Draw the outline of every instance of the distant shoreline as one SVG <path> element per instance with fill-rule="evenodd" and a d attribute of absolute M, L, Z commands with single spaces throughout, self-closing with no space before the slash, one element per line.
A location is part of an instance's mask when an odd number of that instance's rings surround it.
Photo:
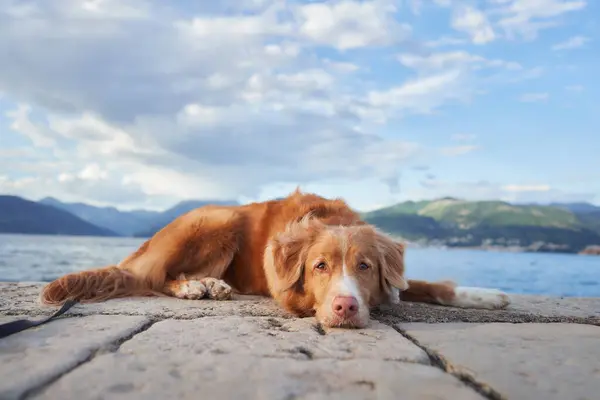
<path fill-rule="evenodd" d="M 593 256 L 600 256 L 600 246 L 589 246 L 585 249 L 579 252 L 569 251 L 561 251 L 560 249 L 552 250 L 537 250 L 526 247 L 512 246 L 454 246 L 431 244 L 425 244 L 417 243 L 401 238 L 396 239 L 406 242 L 408 248 L 428 248 L 450 250 L 476 250 L 489 252 L 510 253 L 533 253 L 556 254 L 582 255 Z"/>
<path fill-rule="evenodd" d="M 513 246 L 452 246 L 437 244 L 420 243 L 417 241 L 412 241 L 396 236 L 395 239 L 405 242 L 408 248 L 424 248 L 450 250 L 476 250 L 489 252 L 510 253 L 538 253 L 561 254 L 592 256 L 600 256 L 600 246 L 588 246 L 589 250 L 587 248 L 579 252 L 565 251 L 558 249 L 550 251 L 548 250 L 536 250 L 525 247 Z M 0 232 L 0 235 L 25 236 L 63 237 L 108 239 L 112 238 L 116 239 L 135 240 L 142 242 L 152 237 L 150 236 L 146 237 L 134 236 L 123 236 L 119 235 L 109 236 L 104 236 L 85 234 L 62 234 L 40 233 L 22 233 Z"/>

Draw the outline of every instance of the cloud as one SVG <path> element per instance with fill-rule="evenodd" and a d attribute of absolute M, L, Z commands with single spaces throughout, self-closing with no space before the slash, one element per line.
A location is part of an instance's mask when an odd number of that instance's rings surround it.
<path fill-rule="evenodd" d="M 522 94 L 519 98 L 519 101 L 524 102 L 534 103 L 535 102 L 543 102 L 547 101 L 550 97 L 551 96 L 547 93 L 543 92 L 539 93 L 526 93 Z"/>
<path fill-rule="evenodd" d="M 448 36 L 443 36 L 438 39 L 425 42 L 424 44 L 426 47 L 435 48 L 449 46 L 456 46 L 461 45 L 466 43 L 466 40 L 459 38 L 452 37 Z"/>
<path fill-rule="evenodd" d="M 409 26 L 397 23 L 392 14 L 397 11 L 392 2 L 372 1 L 361 2 L 355 1 L 343 0 L 330 3 L 312 3 L 300 6 L 297 10 L 300 34 L 320 44 L 332 46 L 341 50 L 345 50 L 370 46 L 382 46 L 392 44 L 406 38 L 410 32 Z"/>
<path fill-rule="evenodd" d="M 450 138 L 454 141 L 465 142 L 469 142 L 474 140 L 478 137 L 474 134 L 463 133 L 459 134 L 453 134 Z"/>
<path fill-rule="evenodd" d="M 423 44 L 404 21 L 409 10 L 392 0 L 333 0 L 325 2 L 301 2 L 290 0 L 250 0 L 211 2 L 140 0 L 75 1 L 0 0 L 0 54 L 11 54 L 0 63 L 3 136 L 0 145 L 0 191 L 23 194 L 32 197 L 50 195 L 73 201 L 152 207 L 165 206 L 184 198 L 253 198 L 267 186 L 346 182 L 376 178 L 391 190 L 398 190 L 399 173 L 415 164 L 423 153 L 440 155 L 439 148 L 429 149 L 398 134 L 388 135 L 392 120 L 445 112 L 445 107 L 468 102 L 485 91 L 488 84 L 539 76 L 541 69 L 493 57 L 480 46 L 481 55 L 448 46 L 489 43 L 504 38 L 502 31 L 518 35 L 540 29 L 538 21 L 554 22 L 570 8 L 541 14 L 525 7 L 523 2 L 509 0 L 478 3 L 478 8 L 451 0 L 412 1 L 413 12 L 426 12 L 432 7 L 448 7 L 452 29 Z M 460 142 L 441 151 L 449 156 L 467 153 L 472 141 L 454 138 Z M 518 15 L 527 16 L 518 23 L 499 24 Z M 582 3 L 573 1 L 539 0 L 545 4 Z M 35 148 L 34 154 L 24 151 L 23 142 Z"/>
<path fill-rule="evenodd" d="M 384 89 L 349 78 L 358 71 L 367 75 L 369 69 L 342 54 L 349 51 L 394 46 L 406 39 L 411 30 L 396 21 L 393 3 L 380 0 L 301 4 L 266 0 L 219 4 L 197 3 L 189 13 L 182 2 L 137 1 L 61 2 L 32 1 L 27 3 L 0 0 L 0 54 L 12 54 L 0 64 L 0 90 L 10 102 L 19 102 L 7 113 L 11 130 L 45 153 L 46 159 L 34 165 L 18 164 L 20 173 L 6 175 L 0 187 L 3 192 L 19 191 L 29 196 L 57 195 L 62 198 L 116 202 L 124 206 L 165 204 L 183 198 L 227 198 L 256 195 L 262 186 L 280 182 L 297 184 L 334 179 L 351 180 L 375 177 L 397 189 L 398 173 L 420 150 L 418 143 L 380 137 L 374 127 L 391 116 L 430 112 L 454 100 L 461 77 L 453 72 L 421 77 Z M 102 179 L 91 179 L 95 167 Z"/>
<path fill-rule="evenodd" d="M 502 29 L 508 38 L 522 37 L 526 39 L 535 39 L 540 30 L 546 29 L 558 26 L 560 23 L 559 17 L 564 14 L 581 10 L 587 6 L 586 1 L 576 0 L 538 0 L 534 1 L 526 0 L 489 0 L 492 6 L 489 14 L 494 15 L 497 19 L 495 24 Z"/>
<path fill-rule="evenodd" d="M 547 192 L 552 189 L 550 185 L 544 184 L 524 185 L 512 184 L 507 185 L 503 185 L 502 189 L 508 192 Z"/>
<path fill-rule="evenodd" d="M 463 146 L 458 146 L 446 147 L 439 149 L 442 155 L 452 157 L 459 156 L 467 154 L 479 149 L 479 146 L 475 145 L 461 145 Z"/>
<path fill-rule="evenodd" d="M 519 63 L 500 59 L 491 59 L 475 54 L 460 50 L 454 51 L 440 51 L 436 52 L 424 51 L 403 52 L 397 55 L 397 62 L 416 73 L 416 77 L 407 82 L 403 86 L 390 89 L 382 93 L 371 94 L 370 99 L 375 106 L 382 105 L 380 99 L 385 98 L 395 105 L 395 109 L 408 109 L 418 113 L 427 114 L 435 112 L 442 105 L 448 103 L 468 103 L 476 96 L 482 94 L 489 85 L 498 82 L 505 82 L 527 73 Z M 423 95 L 416 96 L 421 91 Z"/>
<path fill-rule="evenodd" d="M 479 45 L 488 43 L 494 40 L 496 36 L 491 24 L 485 14 L 479 10 L 469 6 L 461 6 L 454 9 L 451 25 L 455 30 L 467 33 L 470 37 L 472 42 Z"/>
<path fill-rule="evenodd" d="M 11 130 L 18 132 L 27 137 L 36 147 L 51 147 L 55 145 L 55 141 L 51 132 L 44 127 L 37 126 L 29 121 L 29 115 L 31 112 L 31 106 L 24 104 L 19 104 L 17 109 L 6 112 L 6 116 L 13 121 L 9 126 Z"/>
<path fill-rule="evenodd" d="M 426 55 L 422 55 L 409 53 L 403 53 L 398 56 L 399 62 L 404 66 L 422 71 L 437 70 L 446 70 L 452 68 L 469 68 L 476 69 L 501 67 L 511 70 L 521 70 L 522 66 L 515 62 L 510 62 L 498 59 L 491 60 L 481 56 L 472 54 L 465 51 L 452 51 L 450 52 L 444 52 L 430 53 Z"/>
<path fill-rule="evenodd" d="M 572 92 L 581 92 L 585 90 L 585 87 L 582 85 L 567 85 L 566 87 L 565 85 L 565 90 Z"/>
<path fill-rule="evenodd" d="M 569 192 L 557 187 L 552 187 L 546 184 L 505 184 L 485 180 L 463 181 L 446 181 L 439 179 L 432 179 L 426 178 L 419 182 L 419 186 L 409 189 L 403 194 L 404 198 L 413 200 L 418 199 L 435 199 L 445 197 L 451 197 L 474 201 L 497 200 L 518 203 L 535 203 L 546 204 L 552 202 L 575 202 L 582 201 L 593 202 L 598 200 L 595 192 Z"/>
<path fill-rule="evenodd" d="M 581 36 L 574 36 L 563 42 L 558 43 L 552 46 L 552 50 L 557 51 L 564 50 L 568 50 L 580 48 L 590 41 L 589 37 Z"/>
<path fill-rule="evenodd" d="M 379 90 L 369 92 L 367 99 L 369 105 L 376 109 L 384 110 L 381 116 L 382 120 L 389 116 L 398 116 L 406 113 L 429 114 L 446 102 L 457 101 L 463 100 L 471 94 L 465 92 L 464 87 L 461 83 L 466 77 L 460 70 L 449 70 L 415 78 L 408 81 L 400 86 L 393 87 L 387 90 Z"/>
<path fill-rule="evenodd" d="M 581 0 L 487 0 L 476 2 L 468 2 L 457 0 L 437 0 L 432 3 L 442 7 L 451 9 L 450 25 L 456 31 L 466 34 L 474 45 L 483 45 L 501 39 L 520 39 L 531 40 L 536 38 L 541 30 L 557 27 L 563 23 L 563 15 L 570 13 L 583 10 L 588 2 Z M 446 36 L 425 44 L 430 47 L 437 47 L 458 44 L 457 39 Z"/>

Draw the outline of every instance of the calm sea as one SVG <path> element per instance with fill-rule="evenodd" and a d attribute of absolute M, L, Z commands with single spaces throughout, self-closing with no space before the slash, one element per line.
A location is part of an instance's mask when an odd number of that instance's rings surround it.
<path fill-rule="evenodd" d="M 511 293 L 540 294 L 564 296 L 587 296 L 600 297 L 600 257 L 558 254 L 490 252 L 475 250 L 448 250 L 428 248 L 407 249 L 406 259 L 407 277 L 430 280 L 451 279 L 466 285 L 498 288 Z M 116 263 L 138 247 L 144 240 L 132 238 L 110 238 L 59 236 L 0 235 L 0 281 L 49 281 L 65 273 Z"/>

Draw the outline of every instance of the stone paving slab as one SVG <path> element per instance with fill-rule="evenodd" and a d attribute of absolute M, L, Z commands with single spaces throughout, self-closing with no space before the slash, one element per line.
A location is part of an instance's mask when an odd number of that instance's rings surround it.
<path fill-rule="evenodd" d="M 482 397 L 457 379 L 435 367 L 426 365 L 428 358 L 423 351 L 397 333 L 393 328 L 377 323 L 369 330 L 332 330 L 324 335 L 314 330 L 308 319 L 290 320 L 268 318 L 234 317 L 208 317 L 192 320 L 167 320 L 158 322 L 126 342 L 114 353 L 100 355 L 48 386 L 34 398 L 39 399 L 81 398 L 90 399 L 195 399 L 202 398 L 225 399 L 233 398 L 246 399 L 399 399 L 482 399 Z"/>
<path fill-rule="evenodd" d="M 5 400 L 21 398 L 24 393 L 49 382 L 88 359 L 96 352 L 108 347 L 140 330 L 150 321 L 146 318 L 139 316 L 91 316 L 84 318 L 61 318 L 41 326 L 15 334 L 0 340 L 0 399 Z M 0 317 L 0 323 L 30 317 L 29 316 Z"/>
<path fill-rule="evenodd" d="M 271 400 L 306 399 L 342 399 L 465 400 L 484 399 L 477 392 L 473 391 L 451 376 L 436 368 L 415 364 L 373 360 L 347 360 L 325 359 L 293 362 L 285 359 L 213 354 L 197 357 L 184 354 L 170 355 L 161 352 L 154 356 L 148 354 L 130 355 L 114 354 L 102 356 L 61 379 L 32 399 L 44 400 L 67 399 L 140 400 L 166 399 L 195 400 L 206 398 L 215 399 L 267 399 Z"/>
<path fill-rule="evenodd" d="M 132 340 L 124 344 L 120 351 L 143 353 L 159 350 L 166 353 L 177 352 L 183 347 L 185 351 L 195 355 L 216 354 L 248 355 L 273 358 L 318 359 L 325 358 L 348 359 L 367 359 L 390 360 L 429 364 L 429 358 L 425 352 L 403 337 L 393 328 L 374 321 L 368 330 L 331 329 L 326 331 L 319 331 L 314 328 L 314 319 L 308 318 L 291 320 L 260 317 L 232 317 L 208 317 L 191 320 L 164 320 L 156 323 L 148 330 L 139 334 Z"/>
<path fill-rule="evenodd" d="M 494 323 L 487 324 L 455 323 L 438 324 L 408 323 L 397 326 L 428 349 L 440 353 L 451 365 L 464 369 L 479 382 L 486 382 L 511 399 L 578 400 L 591 400 L 600 398 L 600 327 L 588 325 L 570 324 L 516 324 Z"/>

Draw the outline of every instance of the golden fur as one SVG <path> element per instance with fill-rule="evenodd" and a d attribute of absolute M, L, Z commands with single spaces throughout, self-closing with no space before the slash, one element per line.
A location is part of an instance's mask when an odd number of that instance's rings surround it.
<path fill-rule="evenodd" d="M 403 300 L 444 304 L 450 304 L 456 295 L 453 283 L 433 283 L 404 280 L 404 247 L 361 220 L 358 214 L 341 199 L 329 199 L 297 191 L 283 199 L 237 206 L 205 206 L 186 213 L 163 228 L 117 265 L 65 275 L 50 283 L 43 290 L 41 299 L 44 304 L 58 305 L 71 298 L 84 302 L 97 302 L 113 298 L 133 296 L 174 296 L 184 298 L 201 298 L 205 296 L 216 299 L 225 299 L 232 292 L 273 297 L 282 307 L 298 316 L 314 316 L 327 326 L 365 327 L 369 321 L 369 308 L 385 302 L 398 302 L 401 290 Z"/>

